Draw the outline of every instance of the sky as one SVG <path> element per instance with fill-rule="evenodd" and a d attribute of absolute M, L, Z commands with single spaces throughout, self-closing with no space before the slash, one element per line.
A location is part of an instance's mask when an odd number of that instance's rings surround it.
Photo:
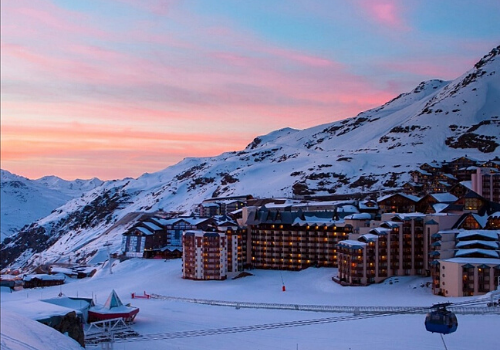
<path fill-rule="evenodd" d="M 103 180 L 137 177 L 144 173 L 159 171 L 188 157 L 207 157 L 244 149 L 255 137 L 286 127 L 302 129 L 351 117 L 363 111 L 380 105 L 430 79 L 452 80 L 463 74 L 500 42 L 500 2 L 496 0 L 469 1 L 463 0 L 259 0 L 247 1 L 225 0 L 71 0 L 1 0 L 1 168 L 33 179 L 52 174 L 67 179 L 98 177 Z"/>

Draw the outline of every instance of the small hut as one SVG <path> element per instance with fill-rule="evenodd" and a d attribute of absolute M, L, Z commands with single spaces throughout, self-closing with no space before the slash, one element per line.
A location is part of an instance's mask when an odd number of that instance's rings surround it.
<path fill-rule="evenodd" d="M 88 314 L 88 323 L 99 321 L 117 318 L 121 318 L 127 323 L 132 322 L 135 318 L 139 311 L 139 308 L 130 306 L 123 305 L 120 299 L 113 289 L 110 295 L 104 305 L 94 306 L 89 309 Z"/>

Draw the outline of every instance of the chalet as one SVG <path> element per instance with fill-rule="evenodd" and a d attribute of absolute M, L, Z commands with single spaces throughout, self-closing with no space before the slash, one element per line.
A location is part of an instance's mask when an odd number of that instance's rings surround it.
<path fill-rule="evenodd" d="M 453 203 L 450 206 L 447 210 L 448 212 L 451 210 L 455 211 L 479 213 L 482 214 L 486 211 L 489 205 L 489 201 L 484 198 L 475 192 L 469 190 L 466 194 L 459 198 Z"/>
<path fill-rule="evenodd" d="M 122 234 L 122 252 L 128 257 L 151 257 L 150 255 L 156 250 L 160 249 L 168 243 L 166 235 L 147 226 L 140 224 Z"/>
<path fill-rule="evenodd" d="M 500 211 L 492 214 L 488 217 L 487 222 L 485 226 L 485 229 L 492 230 L 496 229 L 500 229 Z"/>
<path fill-rule="evenodd" d="M 487 215 L 481 215 L 474 213 L 470 212 L 468 213 L 464 213 L 459 219 L 453 228 L 471 230 L 480 229 L 484 229 L 486 225 L 488 219 Z"/>
<path fill-rule="evenodd" d="M 498 157 L 494 158 L 496 159 L 490 160 L 479 165 L 482 167 L 487 168 L 494 168 L 500 170 L 500 160 Z"/>
<path fill-rule="evenodd" d="M 460 198 L 462 197 L 471 190 L 469 187 L 468 187 L 463 183 L 457 183 L 453 185 L 448 192 L 448 193 L 452 194 L 458 198 Z"/>
<path fill-rule="evenodd" d="M 419 184 L 426 183 L 432 180 L 433 174 L 427 171 L 423 170 L 419 169 L 421 170 L 415 170 L 410 172 L 410 174 L 414 183 Z"/>
<path fill-rule="evenodd" d="M 234 211 L 240 209 L 246 205 L 250 199 L 254 198 L 250 195 L 245 195 L 243 196 L 217 197 L 204 200 L 198 207 L 197 209 L 200 217 L 212 217 L 218 215 L 228 215 Z"/>
<path fill-rule="evenodd" d="M 371 215 L 372 219 L 377 219 L 379 211 L 380 207 L 379 209 L 378 203 L 374 200 L 362 200 L 364 201 L 359 201 L 358 206 L 359 212 L 362 213 L 367 213 Z"/>
<path fill-rule="evenodd" d="M 190 216 L 188 217 L 180 217 L 168 219 L 157 219 L 158 224 L 162 225 L 165 229 L 167 233 L 169 245 L 173 247 L 177 247 L 182 250 L 182 236 L 184 231 L 189 230 L 207 230 L 208 228 L 216 226 L 216 221 L 212 218 L 206 218 Z"/>
<path fill-rule="evenodd" d="M 460 157 L 456 158 L 451 161 L 446 163 L 445 165 L 449 170 L 452 174 L 457 174 L 460 169 L 462 169 L 477 166 L 479 163 L 479 161 L 475 159 L 468 157 L 467 158 L 467 155 Z M 460 179 L 459 177 L 459 181 L 469 180 L 467 179 Z"/>
<path fill-rule="evenodd" d="M 441 164 L 437 162 L 433 162 L 429 163 L 425 163 L 419 166 L 419 170 L 420 168 L 421 170 L 431 174 L 438 174 L 442 172 L 442 164 Z"/>
<path fill-rule="evenodd" d="M 36 274 L 34 275 L 25 275 L 23 278 L 24 288 L 35 288 L 42 287 L 55 286 L 64 284 L 66 276 L 62 274 L 46 275 L 48 274 Z"/>
<path fill-rule="evenodd" d="M 23 284 L 24 284 L 22 276 L 18 275 L 2 274 L 4 275 L 0 275 L 0 285 L 1 287 L 5 287 L 10 289 L 10 291 L 15 290 L 19 290 L 23 289 Z"/>
<path fill-rule="evenodd" d="M 398 194 L 393 194 L 383 197 L 378 200 L 378 204 L 380 208 L 380 213 L 411 213 L 416 211 L 416 206 L 420 198 L 412 195 L 408 195 L 400 193 L 396 193 Z"/>
<path fill-rule="evenodd" d="M 122 239 L 122 251 L 126 257 L 160 258 L 167 259 L 180 257 L 182 254 L 182 233 L 187 230 L 194 229 L 205 229 L 215 225 L 216 221 L 211 218 L 206 218 L 188 217 L 168 219 L 154 217 L 141 222 L 123 234 Z"/>
<path fill-rule="evenodd" d="M 457 201 L 457 197 L 449 193 L 435 193 L 426 195 L 419 200 L 416 206 L 416 211 L 423 213 L 436 213 L 440 212 L 448 206 L 453 203 Z"/>
<path fill-rule="evenodd" d="M 417 183 L 413 181 L 410 181 L 403 184 L 403 192 L 408 195 L 419 195 L 424 194 L 424 185 L 420 183 Z"/>

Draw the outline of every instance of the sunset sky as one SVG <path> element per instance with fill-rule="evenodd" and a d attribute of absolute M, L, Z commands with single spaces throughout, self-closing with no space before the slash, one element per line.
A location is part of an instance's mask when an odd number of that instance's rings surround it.
<path fill-rule="evenodd" d="M 241 150 L 256 137 L 284 127 L 301 129 L 354 116 L 362 111 L 379 105 L 429 79 L 451 80 L 461 75 L 500 42 L 500 0 L 208 0 L 1 0 L 1 168 L 33 179 L 46 175 L 55 175 L 67 179 L 99 177 L 104 180 L 138 176 L 163 169 L 187 157 L 214 156 L 223 152 Z"/>

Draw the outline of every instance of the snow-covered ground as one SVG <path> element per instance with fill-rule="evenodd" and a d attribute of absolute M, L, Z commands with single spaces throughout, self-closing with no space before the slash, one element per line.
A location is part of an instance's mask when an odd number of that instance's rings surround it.
<path fill-rule="evenodd" d="M 316 312 L 251 309 L 204 305 L 170 300 L 148 299 L 131 299 L 131 293 L 141 294 L 145 291 L 149 294 L 191 298 L 247 302 L 359 306 L 429 306 L 436 302 L 460 302 L 471 298 L 446 299 L 432 295 L 430 288 L 423 286 L 428 279 L 413 277 L 400 277 L 384 283 L 367 287 L 342 287 L 332 282 L 331 277 L 336 274 L 336 269 L 310 268 L 301 272 L 252 270 L 253 276 L 225 281 L 194 281 L 181 279 L 181 260 L 151 260 L 134 259 L 113 265 L 113 274 L 106 268 L 101 269 L 94 277 L 81 280 L 71 280 L 63 286 L 27 290 L 11 293 L 2 292 L 1 299 L 2 321 L 2 349 L 72 349 L 53 340 L 54 334 L 36 323 L 20 321 L 20 317 L 32 317 L 37 300 L 55 297 L 61 292 L 67 296 L 94 297 L 98 304 L 103 304 L 113 288 L 124 302 L 141 308 L 133 328 L 142 335 L 157 334 L 157 340 L 114 343 L 115 350 L 144 349 L 250 349 L 316 349 L 352 350 L 405 349 L 412 350 L 444 348 L 440 335 L 426 332 L 424 325 L 424 315 L 396 315 L 305 326 L 205 336 L 180 338 L 166 340 L 160 338 L 166 333 L 248 326 L 303 320 L 312 320 L 347 315 Z M 500 328 L 500 317 L 487 315 L 458 315 L 459 325 L 455 333 L 443 337 L 449 350 L 499 349 L 498 332 Z M 282 292 L 282 282 L 286 287 L 286 292 Z"/>

